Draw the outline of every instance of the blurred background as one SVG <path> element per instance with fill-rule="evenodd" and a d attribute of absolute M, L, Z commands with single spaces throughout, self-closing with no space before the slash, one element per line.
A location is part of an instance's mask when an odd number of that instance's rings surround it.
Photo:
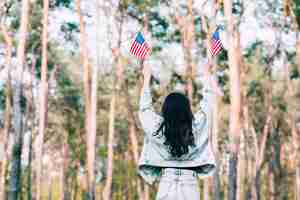
<path fill-rule="evenodd" d="M 200 181 L 202 200 L 260 200 L 300 200 L 300 0 L 120 0 L 0 0 L 0 178 L 0 200 L 44 199 L 75 200 L 79 199 L 128 200 L 154 200 L 158 184 L 149 187 L 137 174 L 137 165 L 143 142 L 143 132 L 137 117 L 139 94 L 141 86 L 143 65 L 128 50 L 137 32 L 141 31 L 151 48 L 151 54 L 146 61 L 152 68 L 153 74 L 151 85 L 154 104 L 158 113 L 165 96 L 170 92 L 176 90 L 185 92 L 193 103 L 193 111 L 197 110 L 201 96 L 201 69 L 207 58 L 214 60 L 212 70 L 225 94 L 214 102 L 213 128 L 209 137 L 218 163 L 218 168 L 214 176 Z M 224 51 L 212 59 L 209 50 L 212 34 L 218 26 L 222 27 L 220 34 Z"/>

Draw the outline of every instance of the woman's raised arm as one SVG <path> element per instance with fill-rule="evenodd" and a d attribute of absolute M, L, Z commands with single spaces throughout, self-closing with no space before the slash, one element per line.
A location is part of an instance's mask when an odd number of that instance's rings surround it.
<path fill-rule="evenodd" d="M 195 114 L 195 120 L 199 127 L 202 127 L 203 123 L 210 117 L 213 111 L 213 104 L 215 103 L 216 97 L 217 95 L 222 96 L 223 96 L 223 92 L 222 91 L 219 87 L 217 82 L 214 76 L 209 71 L 212 65 L 209 61 L 203 66 L 203 76 L 202 83 L 203 87 L 202 90 L 202 94 L 203 98 L 200 102 L 199 109 Z"/>
<path fill-rule="evenodd" d="M 142 127 L 146 134 L 150 134 L 154 133 L 158 129 L 162 119 L 162 117 L 156 113 L 153 107 L 152 103 L 152 99 L 150 87 L 151 71 L 151 69 L 149 65 L 144 65 L 143 73 L 144 79 L 140 97 L 139 106 L 139 119 L 141 123 Z"/>

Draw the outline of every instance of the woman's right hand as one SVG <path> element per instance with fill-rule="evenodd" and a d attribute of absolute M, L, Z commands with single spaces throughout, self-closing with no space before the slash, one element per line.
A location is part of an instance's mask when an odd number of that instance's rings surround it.
<path fill-rule="evenodd" d="M 219 86 L 215 78 L 210 75 L 210 70 L 212 67 L 212 62 L 209 58 L 207 62 L 204 66 L 203 74 L 204 76 L 205 81 L 209 82 L 209 83 L 211 86 L 215 94 L 217 94 L 219 96 L 223 96 L 224 94 L 222 90 Z"/>

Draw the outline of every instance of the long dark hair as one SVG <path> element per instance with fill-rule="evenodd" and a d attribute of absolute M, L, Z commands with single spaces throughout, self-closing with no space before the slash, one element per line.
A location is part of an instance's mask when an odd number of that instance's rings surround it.
<path fill-rule="evenodd" d="M 167 146 L 170 153 L 173 157 L 180 157 L 188 152 L 188 147 L 194 145 L 194 137 L 192 131 L 192 123 L 194 118 L 193 114 L 191 110 L 190 101 L 185 95 L 178 92 L 173 92 L 168 95 L 165 100 L 162 107 L 162 111 L 163 121 L 159 128 L 154 134 L 155 136 L 160 134 L 165 137 L 164 144 Z"/>

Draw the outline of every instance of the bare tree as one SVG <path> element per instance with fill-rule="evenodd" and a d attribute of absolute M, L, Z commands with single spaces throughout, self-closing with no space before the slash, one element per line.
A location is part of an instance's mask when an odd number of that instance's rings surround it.
<path fill-rule="evenodd" d="M 81 10 L 81 0 L 76 0 L 76 11 L 78 15 L 79 19 L 80 27 L 80 46 L 81 62 L 83 66 L 84 72 L 84 86 L 85 108 L 85 126 L 86 134 L 87 142 L 86 140 L 87 146 L 87 169 L 88 173 L 87 178 L 88 199 L 95 199 L 95 181 L 94 174 L 95 168 L 94 164 L 95 160 L 95 152 L 96 122 L 94 118 L 92 123 L 92 107 L 91 103 L 94 102 L 93 109 L 94 109 L 93 113 L 93 117 L 96 118 L 95 113 L 96 115 L 96 102 L 95 100 L 96 96 L 95 90 L 93 93 L 94 98 L 93 101 L 91 97 L 92 89 L 91 82 L 92 82 L 91 78 L 92 70 L 88 58 L 88 53 L 86 35 L 84 21 L 83 16 Z M 95 89 L 95 82 L 97 78 L 95 74 L 93 78 L 94 89 Z M 97 72 L 92 72 L 95 73 Z"/>
<path fill-rule="evenodd" d="M 289 117 L 289 122 L 291 126 L 292 131 L 293 145 L 293 151 L 295 162 L 295 191 L 296 199 L 299 200 L 300 198 L 300 158 L 299 153 L 300 155 L 300 131 L 296 124 L 296 117 L 297 113 L 292 109 L 289 109 L 288 113 Z M 295 7 L 297 7 L 297 3 L 293 1 L 287 0 L 283 0 L 284 9 L 284 13 L 286 17 L 289 16 L 292 18 L 292 29 L 296 34 L 296 62 L 298 66 L 298 72 L 300 75 L 300 31 L 299 33 L 300 26 L 298 18 L 300 17 L 297 15 Z M 286 68 L 286 79 L 288 88 L 287 92 L 289 97 L 290 97 L 296 94 L 295 93 L 292 82 L 288 76 L 289 70 L 287 65 Z"/>
<path fill-rule="evenodd" d="M 114 141 L 115 130 L 114 126 L 115 122 L 115 115 L 116 97 L 117 93 L 116 88 L 116 83 L 113 84 L 112 94 L 109 111 L 109 124 L 108 143 L 108 148 L 107 165 L 106 178 L 105 187 L 103 191 L 103 199 L 106 200 L 110 200 L 111 198 L 112 174 L 113 176 L 113 159 L 114 151 L 113 147 Z M 118 58 L 118 62 L 120 62 L 119 60 Z"/>
<path fill-rule="evenodd" d="M 229 160 L 228 189 L 228 200 L 236 200 L 237 184 L 237 174 L 238 152 L 239 147 L 240 127 L 241 127 L 240 120 L 241 107 L 240 76 L 240 72 L 238 59 L 238 55 L 240 50 L 237 46 L 239 37 L 237 37 L 238 31 L 235 26 L 235 24 L 232 12 L 232 0 L 224 0 L 224 7 L 225 15 L 227 22 L 227 29 L 228 41 L 229 45 L 228 52 L 230 80 L 230 98 L 231 102 L 230 109 L 230 120 L 229 135 L 230 141 L 229 148 L 230 156 Z"/>
<path fill-rule="evenodd" d="M 43 22 L 42 43 L 42 55 L 41 76 L 40 91 L 39 98 L 40 96 L 39 103 L 39 130 L 38 137 L 37 160 L 37 180 L 36 178 L 37 184 L 37 197 L 36 195 L 37 200 L 41 200 L 42 190 L 42 176 L 43 178 L 42 172 L 42 168 L 43 170 L 42 164 L 44 140 L 45 129 L 46 125 L 47 111 L 47 100 L 48 96 L 47 87 L 47 77 L 48 59 L 47 55 L 48 51 L 48 16 L 49 4 L 49 0 L 43 0 L 43 19 L 42 24 Z"/>
<path fill-rule="evenodd" d="M 21 108 L 21 102 L 23 83 L 23 73 L 25 62 L 25 52 L 27 36 L 28 28 L 29 4 L 29 0 L 22 0 L 21 17 L 19 37 L 19 41 L 17 51 L 17 70 L 15 74 L 14 80 L 14 84 L 13 89 L 14 89 L 13 96 L 13 133 L 14 131 L 13 140 L 13 147 L 10 176 L 10 186 L 8 198 L 10 200 L 17 200 L 20 194 L 21 188 L 21 161 L 23 138 L 23 132 L 22 117 L 23 119 Z"/>
<path fill-rule="evenodd" d="M 32 171 L 33 143 L 33 139 L 35 135 L 35 126 L 34 119 L 35 119 L 34 115 L 35 113 L 34 100 L 33 89 L 34 91 L 33 81 L 35 77 L 35 73 L 36 59 L 34 56 L 32 59 L 31 68 L 31 72 L 29 84 L 29 90 L 28 101 L 27 114 L 28 112 L 27 118 L 30 118 L 26 121 L 31 120 L 31 123 L 29 124 L 27 123 L 29 131 L 30 137 L 29 135 L 29 140 L 28 144 L 29 148 L 28 155 L 28 164 L 27 169 L 28 167 L 27 182 L 27 199 L 32 199 L 32 181 L 31 177 Z"/>
<path fill-rule="evenodd" d="M 251 173 L 250 181 L 251 199 L 254 199 L 259 200 L 260 198 L 260 177 L 263 163 L 267 140 L 269 132 L 270 132 L 272 116 L 272 106 L 270 101 L 270 97 L 268 97 L 266 102 L 267 110 L 266 120 L 261 134 L 258 134 L 255 129 L 253 123 L 250 118 L 249 115 L 249 109 L 246 102 L 244 102 L 244 106 L 243 113 L 245 124 L 248 124 L 249 126 L 247 130 L 249 130 L 254 142 L 254 159 L 255 161 L 254 166 L 248 166 L 253 168 L 253 173 Z M 262 135 L 260 139 L 258 139 L 258 135 Z M 270 91 L 268 91 L 267 94 L 270 94 Z"/>
<path fill-rule="evenodd" d="M 68 137 L 68 133 L 65 129 L 63 132 L 63 138 L 61 155 L 62 159 L 61 166 L 61 170 L 60 179 L 61 177 L 60 184 L 60 199 L 63 200 L 69 200 L 70 198 L 68 186 L 68 179 L 67 172 L 69 165 L 69 154 Z"/>
<path fill-rule="evenodd" d="M 12 51 L 12 38 L 3 24 L 0 28 L 3 34 L 5 40 L 6 46 L 6 53 L 5 64 L 7 68 L 8 72 L 7 82 L 6 87 L 6 94 L 5 107 L 4 128 L 2 138 L 2 140 L 4 148 L 4 156 L 2 160 L 1 168 L 1 172 L 0 193 L 0 199 L 6 199 L 6 193 L 5 189 L 6 183 L 5 185 L 6 180 L 8 161 L 8 153 L 7 149 L 8 145 L 9 132 L 11 127 L 11 113 L 12 107 L 11 103 L 12 98 L 11 77 L 10 71 L 11 67 Z"/>
<path fill-rule="evenodd" d="M 295 194 L 296 200 L 300 199 L 300 157 L 299 153 L 300 145 L 300 132 L 297 127 L 296 124 L 296 112 L 294 108 L 293 109 L 293 104 L 292 104 L 288 106 L 288 122 L 291 127 L 292 142 L 293 150 L 292 154 L 294 162 L 295 178 Z M 289 66 L 286 62 L 285 65 L 285 75 L 287 87 L 287 91 L 286 98 L 290 99 L 291 98 L 296 94 L 296 92 L 293 84 L 289 76 Z"/>

